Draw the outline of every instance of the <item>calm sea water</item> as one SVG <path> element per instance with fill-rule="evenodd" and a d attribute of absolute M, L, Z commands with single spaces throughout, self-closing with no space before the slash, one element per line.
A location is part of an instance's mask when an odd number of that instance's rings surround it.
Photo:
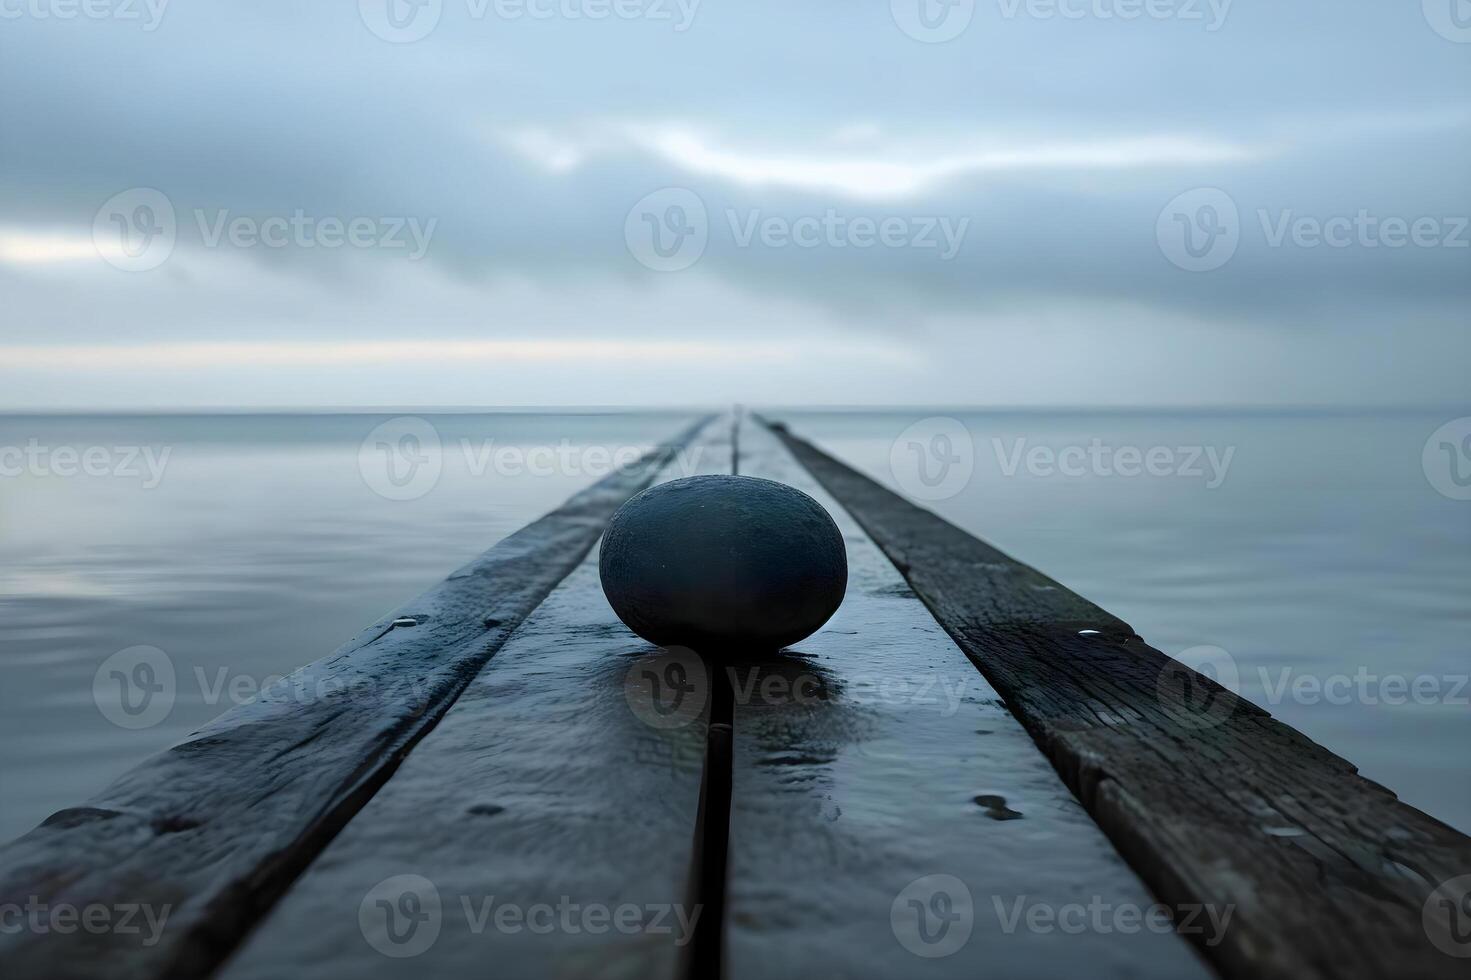
<path fill-rule="evenodd" d="M 0 417 L 0 447 L 33 447 L 21 475 L 0 477 L 0 837 L 21 834 L 54 810 L 82 801 L 130 766 L 174 743 L 275 677 L 329 652 L 361 627 L 603 474 L 614 454 L 638 452 L 685 426 L 680 414 L 547 415 L 430 415 L 442 470 L 387 470 L 379 441 L 422 455 L 424 432 L 390 428 L 366 440 L 388 416 Z M 1471 692 L 1462 680 L 1471 669 L 1471 505 L 1438 495 L 1421 469 L 1424 440 L 1449 416 L 977 413 L 938 423 L 917 412 L 847 413 L 776 413 L 841 457 L 901 490 L 946 494 L 926 505 L 1100 603 L 1169 654 L 1210 646 L 1225 651 L 1243 694 L 1354 762 L 1413 804 L 1471 831 Z M 140 645 L 162 649 L 175 668 L 177 694 L 166 717 L 145 727 L 120 727 L 98 707 L 93 684 L 109 655 Z M 934 486 L 917 481 L 917 464 L 969 456 L 970 479 Z M 1155 449 L 1155 476 L 1114 473 L 1113 453 Z M 1066 456 L 1070 473 L 1047 467 L 1037 448 Z"/>

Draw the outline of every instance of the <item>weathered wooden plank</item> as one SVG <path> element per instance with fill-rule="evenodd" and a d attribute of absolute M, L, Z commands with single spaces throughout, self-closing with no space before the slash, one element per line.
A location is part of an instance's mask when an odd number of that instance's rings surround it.
<path fill-rule="evenodd" d="M 0 905 L 114 909 L 143 906 L 167 916 L 161 933 L 24 928 L 0 931 L 0 974 L 11 979 L 198 977 L 208 972 L 397 767 L 406 752 L 435 724 L 477 671 L 558 582 L 581 563 L 616 507 L 650 482 L 699 426 L 625 470 L 614 473 L 488 550 L 438 586 L 375 623 L 329 657 L 311 664 L 263 692 L 259 700 L 232 710 L 183 743 L 131 771 L 86 805 L 58 812 L 29 834 L 0 850 Z"/>
<path fill-rule="evenodd" d="M 1155 893 L 1169 906 L 1197 905 L 1235 909 L 1221 943 L 1202 949 L 1225 975 L 1244 978 L 1466 977 L 1468 964 L 1444 950 L 1471 951 L 1464 931 L 1471 920 L 1471 840 L 1360 776 L 1352 765 L 1217 684 L 1149 647 L 1127 625 L 1041 575 L 778 427 L 785 445 L 854 516 L 1002 696 L 1085 806 Z"/>
<path fill-rule="evenodd" d="M 684 701 L 665 719 L 642 699 L 652 693 L 647 672 L 663 682 L 673 661 L 625 629 L 608 606 L 599 583 L 596 554 L 590 554 L 516 632 L 388 783 L 320 856 L 222 971 L 223 980 L 452 976 L 669 978 L 679 973 L 680 952 L 697 915 L 686 899 L 706 732 L 704 699 Z M 702 472 L 730 472 L 729 428 L 713 423 L 690 458 Z M 436 910 L 415 930 L 400 910 Z M 685 466 L 670 466 L 660 477 L 688 476 Z M 618 928 L 620 914 L 637 927 Z"/>
<path fill-rule="evenodd" d="M 849 557 L 849 588 L 843 606 L 824 628 L 780 659 L 734 667 L 735 786 L 731 826 L 727 943 L 729 975 L 740 980 L 791 977 L 1003 977 L 1114 976 L 1184 978 L 1210 975 L 1190 946 L 1169 931 L 1073 929 L 1072 914 L 1092 905 L 1141 920 L 1155 901 L 1059 780 L 1047 760 L 866 534 L 764 429 L 749 424 L 741 433 L 741 472 L 789 483 L 819 499 L 843 529 Z M 1037 908 L 1069 920 L 1027 921 Z"/>

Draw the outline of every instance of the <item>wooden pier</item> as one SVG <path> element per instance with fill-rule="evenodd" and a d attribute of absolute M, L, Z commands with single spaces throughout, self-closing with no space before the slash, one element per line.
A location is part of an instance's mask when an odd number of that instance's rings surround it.
<path fill-rule="evenodd" d="M 0 975 L 18 980 L 333 977 L 855 977 L 1465 977 L 1471 965 L 1434 933 L 1459 912 L 1444 884 L 1471 873 L 1471 839 L 1402 802 L 1329 751 L 1144 643 L 1129 626 L 1061 585 L 910 503 L 785 429 L 749 416 L 704 419 L 631 467 L 598 482 L 318 661 L 0 851 L 0 904 L 167 906 L 167 924 L 151 944 L 137 933 L 0 929 Z M 616 507 L 649 484 L 686 475 L 694 470 L 778 479 L 814 495 L 839 522 L 850 558 L 848 598 L 824 629 L 779 657 L 722 663 L 645 644 L 616 620 L 598 585 L 596 542 Z M 1161 930 L 1119 913 L 1159 905 L 1174 916 Z M 1058 912 L 1081 908 L 1091 916 L 1076 930 Z"/>

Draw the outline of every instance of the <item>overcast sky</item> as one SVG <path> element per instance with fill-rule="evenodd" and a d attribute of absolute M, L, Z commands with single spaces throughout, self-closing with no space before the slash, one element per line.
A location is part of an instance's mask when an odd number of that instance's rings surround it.
<path fill-rule="evenodd" d="M 1451 404 L 1465 402 L 1471 312 L 1471 2 L 1422 0 L 892 0 L 418 0 L 0 0 L 0 408 L 768 403 L 885 404 Z"/>

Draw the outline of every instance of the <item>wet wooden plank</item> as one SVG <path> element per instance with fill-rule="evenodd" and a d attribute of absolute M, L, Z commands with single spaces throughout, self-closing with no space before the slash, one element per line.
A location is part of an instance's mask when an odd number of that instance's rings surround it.
<path fill-rule="evenodd" d="M 255 702 L 231 710 L 184 743 L 142 764 L 85 805 L 57 813 L 30 833 L 0 850 L 0 905 L 151 910 L 165 918 L 161 931 L 20 929 L 0 931 L 0 974 L 8 978 L 193 978 L 207 973 L 398 766 L 407 751 L 431 729 L 483 664 L 564 576 L 579 566 L 617 506 L 652 480 L 695 432 L 693 428 L 624 471 L 614 473 L 488 550 L 438 586 L 375 623 L 329 657 L 309 665 L 268 689 Z"/>
<path fill-rule="evenodd" d="M 1389 790 L 1359 776 L 1352 765 L 1206 677 L 1151 649 L 1130 627 L 1053 581 L 908 501 L 779 427 L 784 444 L 864 528 L 1001 695 L 1090 813 L 1153 891 L 1168 905 L 1231 908 L 1234 914 L 1218 945 L 1200 947 L 1225 976 L 1246 978 L 1465 977 L 1471 952 L 1471 839 L 1396 798 Z"/>
<path fill-rule="evenodd" d="M 825 627 L 779 660 L 734 667 L 735 767 L 728 887 L 727 970 L 736 980 L 814 976 L 1055 978 L 1060 976 L 1207 977 L 1209 972 L 1188 944 L 1169 931 L 1073 929 L 1072 915 L 1092 903 L 1112 913 L 1134 909 L 1141 918 L 1155 901 L 1059 780 L 1045 757 L 868 536 L 765 429 L 749 424 L 741 432 L 741 473 L 787 482 L 813 495 L 833 514 L 845 536 L 851 573 L 845 603 Z M 1068 917 L 1066 924 L 1040 922 L 1034 908 Z"/>
<path fill-rule="evenodd" d="M 222 971 L 224 980 L 299 978 L 402 978 L 471 976 L 668 978 L 675 976 L 697 913 L 686 900 L 706 732 L 705 699 L 659 700 L 667 715 L 654 710 L 652 680 L 668 681 L 673 660 L 630 633 L 616 618 L 603 595 L 593 552 L 522 625 L 388 783 L 324 852 Z M 730 472 L 729 426 L 716 422 L 695 447 L 698 472 Z M 660 479 L 689 475 L 685 466 L 670 466 Z"/>

